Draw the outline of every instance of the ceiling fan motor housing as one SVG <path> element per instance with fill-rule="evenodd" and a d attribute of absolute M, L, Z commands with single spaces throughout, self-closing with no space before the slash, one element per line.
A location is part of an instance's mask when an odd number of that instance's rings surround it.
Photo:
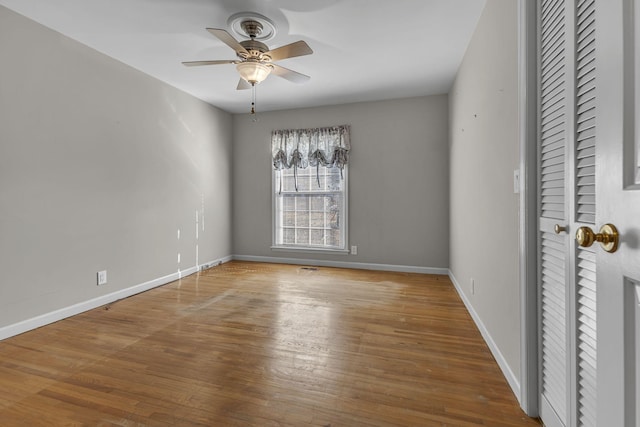
<path fill-rule="evenodd" d="M 248 52 L 248 56 L 245 52 L 237 52 L 237 55 L 242 59 L 254 59 L 260 61 L 270 61 L 271 57 L 263 53 L 270 51 L 267 45 L 263 43 L 253 39 L 239 42 L 246 50 Z"/>

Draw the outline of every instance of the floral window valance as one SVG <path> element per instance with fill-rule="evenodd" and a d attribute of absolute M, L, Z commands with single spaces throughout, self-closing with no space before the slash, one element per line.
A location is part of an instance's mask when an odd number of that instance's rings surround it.
<path fill-rule="evenodd" d="M 350 126 L 346 125 L 332 127 L 305 129 L 276 130 L 272 132 L 272 154 L 274 170 L 278 170 L 294 168 L 294 173 L 298 168 L 304 169 L 310 166 L 319 170 L 320 167 L 334 167 L 339 168 L 341 172 L 348 163 L 350 148 Z"/>

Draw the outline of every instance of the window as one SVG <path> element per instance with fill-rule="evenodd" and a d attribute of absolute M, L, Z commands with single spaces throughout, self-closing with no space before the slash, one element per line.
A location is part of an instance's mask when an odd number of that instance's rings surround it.
<path fill-rule="evenodd" d="M 274 246 L 279 247 L 323 249 L 334 250 L 346 250 L 347 198 L 347 174 L 339 169 L 322 167 L 318 169 L 310 167 L 302 170 L 288 169 L 280 171 L 274 171 Z"/>
<path fill-rule="evenodd" d="M 273 248 L 343 251 L 347 251 L 348 196 L 347 169 L 350 147 L 349 125 L 327 128 L 287 130 L 274 131 L 272 135 L 273 177 Z"/>

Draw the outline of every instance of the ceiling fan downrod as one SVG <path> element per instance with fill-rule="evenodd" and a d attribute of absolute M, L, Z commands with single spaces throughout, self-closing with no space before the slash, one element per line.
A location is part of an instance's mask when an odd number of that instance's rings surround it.
<path fill-rule="evenodd" d="M 241 27 L 245 34 L 252 39 L 254 39 L 262 34 L 263 26 L 260 22 L 252 20 L 246 20 L 241 23 Z"/>

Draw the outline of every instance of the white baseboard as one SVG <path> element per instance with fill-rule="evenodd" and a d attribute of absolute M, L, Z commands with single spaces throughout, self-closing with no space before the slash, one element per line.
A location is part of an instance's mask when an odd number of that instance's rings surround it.
<path fill-rule="evenodd" d="M 234 256 L 230 255 L 225 257 L 205 263 L 200 264 L 197 268 L 199 272 L 200 271 L 201 271 L 232 261 Z"/>
<path fill-rule="evenodd" d="M 257 256 L 234 255 L 232 260 L 272 263 L 302 265 L 332 267 L 358 269 L 414 273 L 444 275 L 448 275 L 450 271 L 446 268 L 439 268 L 412 266 L 385 264 L 352 262 L 293 258 Z"/>
<path fill-rule="evenodd" d="M 458 293 L 488 346 L 499 366 L 501 370 L 516 397 L 519 401 L 521 396 L 520 389 L 520 383 L 518 378 L 514 374 L 495 342 L 471 303 L 462 290 L 460 285 L 451 271 L 449 270 L 448 274 Z"/>
<path fill-rule="evenodd" d="M 228 256 L 223 258 L 183 270 L 124 289 L 120 290 L 85 301 L 26 320 L 0 328 L 0 340 L 8 338 L 84 312 L 110 303 L 166 284 L 200 271 L 200 266 L 204 265 L 211 266 L 218 265 L 232 260 L 232 256 Z"/>

